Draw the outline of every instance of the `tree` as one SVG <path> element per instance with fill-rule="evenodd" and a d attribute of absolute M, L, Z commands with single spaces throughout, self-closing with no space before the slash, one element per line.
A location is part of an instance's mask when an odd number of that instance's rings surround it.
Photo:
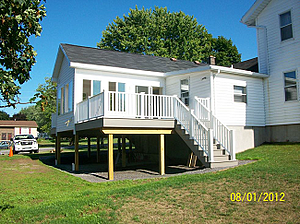
<path fill-rule="evenodd" d="M 4 111 L 0 111 L 0 120 L 10 120 L 10 118 L 9 114 Z"/>
<path fill-rule="evenodd" d="M 211 47 L 211 36 L 207 31 L 204 26 L 198 24 L 197 20 L 193 16 L 185 15 L 182 11 L 170 13 L 166 8 L 159 8 L 157 7 L 153 10 L 149 9 L 145 10 L 144 8 L 139 11 L 137 7 L 134 9 L 130 9 L 130 13 L 122 19 L 118 17 L 114 20 L 114 23 L 110 24 L 103 33 L 103 37 L 97 45 L 100 48 L 127 52 L 174 58 L 185 60 L 201 60 L 208 57 Z"/>
<path fill-rule="evenodd" d="M 16 114 L 15 113 L 12 117 L 12 120 L 25 121 L 27 120 L 27 117 L 24 113 L 20 112 Z"/>
<path fill-rule="evenodd" d="M 241 54 L 239 54 L 236 46 L 234 45 L 233 44 L 231 39 L 229 39 L 229 40 L 222 36 L 217 37 L 219 38 L 213 38 L 212 43 L 212 49 L 213 53 L 212 53 L 216 58 L 216 64 L 223 66 L 231 66 L 231 65 L 241 61 Z"/>
<path fill-rule="evenodd" d="M 99 48 L 127 52 L 174 58 L 193 61 L 206 61 L 210 55 L 216 55 L 218 59 L 217 61 L 219 65 L 228 64 L 228 60 L 235 63 L 240 61 L 240 56 L 237 51 L 233 51 L 229 54 L 221 48 L 216 48 L 220 45 L 218 39 L 215 40 L 208 32 L 204 26 L 199 24 L 193 16 L 185 15 L 182 11 L 170 13 L 166 8 L 145 9 L 143 7 L 140 11 L 137 7 L 134 9 L 130 9 L 130 13 L 122 18 L 117 17 L 113 23 L 109 24 L 103 33 L 103 37 L 97 45 Z M 226 59 L 225 62 L 218 56 L 223 54 L 228 55 L 232 54 L 232 59 Z M 230 43 L 230 41 L 222 37 Z"/>
<path fill-rule="evenodd" d="M 30 72 L 32 67 L 36 61 L 35 59 L 36 53 L 30 44 L 28 38 L 33 35 L 40 36 L 42 29 L 40 22 L 46 15 L 45 6 L 39 3 L 43 0 L 0 0 L 0 69 L 0 82 L 1 84 L 0 89 L 2 105 L 0 107 L 14 107 L 20 103 L 18 97 L 20 90 L 22 84 L 30 79 Z"/>
<path fill-rule="evenodd" d="M 42 132 L 50 133 L 51 127 L 51 123 L 52 113 L 56 113 L 56 83 L 52 83 L 51 78 L 46 77 L 45 79 L 45 83 L 44 84 L 40 84 L 36 90 L 37 93 L 35 94 L 33 98 L 29 99 L 32 101 L 36 101 L 36 105 L 35 108 L 38 113 L 36 118 L 35 120 L 37 123 L 39 127 Z"/>

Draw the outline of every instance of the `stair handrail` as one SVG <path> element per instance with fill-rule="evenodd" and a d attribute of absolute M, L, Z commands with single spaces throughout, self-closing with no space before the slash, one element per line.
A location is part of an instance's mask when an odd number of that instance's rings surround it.
<path fill-rule="evenodd" d="M 198 145 L 204 152 L 208 157 L 208 159 L 211 163 L 213 160 L 213 155 L 212 140 L 210 140 L 210 131 L 196 116 L 193 109 L 192 111 L 191 109 L 191 134 L 192 132 L 191 136 Z"/>
<path fill-rule="evenodd" d="M 177 95 L 174 95 L 174 113 L 173 111 L 174 117 L 188 133 L 190 132 L 189 125 L 189 119 L 190 109 L 179 99 Z"/>
<path fill-rule="evenodd" d="M 208 159 L 211 163 L 213 160 L 212 141 L 210 138 L 210 132 L 208 128 L 195 116 L 194 111 L 194 110 L 189 109 L 175 94 L 174 98 L 175 102 L 174 103 L 174 117 L 180 124 L 190 136 L 190 138 L 194 140 L 196 143 L 204 152 L 208 157 Z"/>
<path fill-rule="evenodd" d="M 211 124 L 209 124 L 209 125 L 213 131 L 213 136 L 216 141 L 228 152 L 232 160 L 236 159 L 235 158 L 235 154 L 233 145 L 234 143 L 233 131 L 231 130 L 222 122 L 214 115 L 213 115 L 211 110 L 208 106 L 204 104 L 202 98 L 195 97 L 195 107 L 197 110 L 195 115 L 201 120 L 206 121 Z M 208 98 L 203 98 L 206 99 Z M 203 113 L 205 114 L 200 114 Z"/>
<path fill-rule="evenodd" d="M 196 102 L 194 106 L 195 112 L 196 117 L 203 121 L 210 121 L 210 98 L 200 98 L 196 96 L 195 95 L 195 100 Z"/>

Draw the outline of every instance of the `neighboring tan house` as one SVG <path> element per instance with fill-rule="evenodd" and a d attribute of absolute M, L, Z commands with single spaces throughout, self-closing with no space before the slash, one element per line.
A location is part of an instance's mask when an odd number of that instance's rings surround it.
<path fill-rule="evenodd" d="M 23 134 L 31 134 L 35 137 L 37 137 L 37 128 L 38 126 L 36 122 L 34 121 L 24 121 L 4 120 L 0 120 L 0 136 L 1 140 L 9 140 L 12 138 L 16 135 Z"/>
<path fill-rule="evenodd" d="M 258 58 L 259 72 L 268 74 L 269 78 L 265 79 L 264 84 L 264 91 L 266 126 L 266 142 L 300 142 L 300 73 L 300 4 L 300 0 L 257 0 L 240 21 L 248 26 L 256 29 L 257 33 Z"/>
<path fill-rule="evenodd" d="M 160 155 L 160 167 L 164 166 L 165 157 L 171 161 L 179 159 L 185 160 L 191 150 L 205 166 L 211 167 L 230 166 L 236 164 L 235 153 L 257 146 L 265 141 L 264 81 L 269 75 L 245 70 L 214 65 L 212 57 L 209 64 L 178 60 L 174 59 L 98 49 L 67 44 L 60 44 L 53 73 L 52 80 L 57 83 L 57 113 L 52 116 L 52 133 L 57 139 L 57 147 L 60 148 L 60 137 L 75 136 L 75 169 L 79 170 L 78 137 L 95 137 L 99 138 L 108 137 L 111 143 L 114 136 L 118 138 L 129 139 L 145 157 L 156 159 L 156 153 Z M 110 143 L 109 155 L 109 173 L 112 173 L 113 147 Z M 55 156 L 60 163 L 60 150 L 55 150 L 59 153 Z M 164 173 L 163 168 L 160 173 Z"/>

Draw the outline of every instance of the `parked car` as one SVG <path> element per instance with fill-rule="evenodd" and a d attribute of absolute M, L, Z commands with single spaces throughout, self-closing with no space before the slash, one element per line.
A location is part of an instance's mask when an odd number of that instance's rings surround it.
<path fill-rule="evenodd" d="M 11 146 L 11 142 L 7 140 L 4 140 L 0 142 L 0 149 L 7 149 Z"/>
<path fill-rule="evenodd" d="M 29 134 L 25 134 L 21 135 L 16 135 L 13 139 L 13 153 L 16 154 L 20 152 L 31 152 L 37 153 L 39 152 L 39 148 L 38 143 L 36 139 L 33 135 Z"/>

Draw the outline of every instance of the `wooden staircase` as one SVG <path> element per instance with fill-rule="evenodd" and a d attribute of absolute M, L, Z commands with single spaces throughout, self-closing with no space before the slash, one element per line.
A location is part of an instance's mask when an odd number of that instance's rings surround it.
<path fill-rule="evenodd" d="M 213 149 L 213 161 L 209 161 L 208 157 L 204 151 L 201 148 L 195 141 L 194 139 L 190 138 L 190 136 L 184 128 L 178 122 L 175 127 L 175 131 L 181 138 L 185 143 L 198 158 L 202 164 L 206 167 L 212 168 L 223 167 L 229 167 L 234 166 L 238 164 L 238 160 L 231 160 L 230 156 L 225 149 L 224 149 L 218 144 L 214 140 Z"/>

